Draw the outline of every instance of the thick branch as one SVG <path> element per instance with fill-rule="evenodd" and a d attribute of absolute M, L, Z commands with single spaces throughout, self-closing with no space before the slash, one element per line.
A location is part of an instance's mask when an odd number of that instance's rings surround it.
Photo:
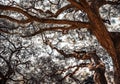
<path fill-rule="evenodd" d="M 4 18 L 9 20 L 15 22 L 19 23 L 24 24 L 34 21 L 40 22 L 43 23 L 47 23 L 60 24 L 65 24 L 74 25 L 78 27 L 78 26 L 84 28 L 90 28 L 90 24 L 86 22 L 75 21 L 63 20 L 47 19 L 39 18 L 34 16 L 34 18 L 33 16 L 31 21 L 31 19 L 23 20 L 24 21 L 20 20 L 17 20 L 8 16 L 2 15 L 0 15 L 0 18 Z"/>
<path fill-rule="evenodd" d="M 25 24 L 31 22 L 31 20 L 30 19 L 24 20 L 18 20 L 5 15 L 0 15 L 0 18 L 4 18 L 9 20 L 10 21 L 22 24 Z"/>
<path fill-rule="evenodd" d="M 82 4 L 79 3 L 74 0 L 66 0 L 69 1 L 74 7 L 78 7 L 77 8 L 84 11 L 85 9 Z"/>
<path fill-rule="evenodd" d="M 15 11 L 19 13 L 21 13 L 27 17 L 29 18 L 26 20 L 17 20 L 8 16 L 4 15 L 0 15 L 0 18 L 4 18 L 14 22 L 25 24 L 30 22 L 35 21 L 43 23 L 47 23 L 60 24 L 65 24 L 74 25 L 78 25 L 82 27 L 90 27 L 87 25 L 90 25 L 83 22 L 77 21 L 61 20 L 49 19 L 39 18 L 35 16 L 30 15 L 30 14 L 25 11 L 24 11 L 21 9 L 16 7 L 6 6 L 0 5 L 0 9 L 3 10 L 8 10 Z"/>
<path fill-rule="evenodd" d="M 21 36 L 22 37 L 29 37 L 34 36 L 43 32 L 48 31 L 61 31 L 62 32 L 71 30 L 76 29 L 80 28 L 78 27 L 80 26 L 71 26 L 69 27 L 53 27 L 41 29 L 29 35 Z"/>
<path fill-rule="evenodd" d="M 0 9 L 3 10 L 8 10 L 15 11 L 22 14 L 28 18 L 31 18 L 31 15 L 27 13 L 28 12 L 23 10 L 23 9 L 16 7 L 7 6 L 3 5 L 0 5 Z"/>

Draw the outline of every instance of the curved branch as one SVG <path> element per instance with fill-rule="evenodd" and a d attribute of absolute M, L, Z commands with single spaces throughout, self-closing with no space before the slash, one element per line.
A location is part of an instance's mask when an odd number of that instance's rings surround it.
<path fill-rule="evenodd" d="M 0 9 L 3 10 L 8 10 L 15 11 L 22 14 L 28 18 L 31 18 L 31 15 L 27 13 L 28 12 L 23 10 L 23 9 L 16 7 L 7 6 L 3 5 L 0 5 Z"/>
<path fill-rule="evenodd" d="M 0 9 L 3 10 L 10 10 L 15 11 L 21 13 L 27 17 L 29 18 L 25 20 L 18 20 L 8 16 L 4 15 L 0 15 L 0 18 L 4 18 L 14 22 L 25 24 L 33 21 L 44 23 L 60 24 L 65 24 L 74 25 L 82 27 L 87 27 L 85 28 L 90 27 L 89 23 L 82 22 L 78 21 L 62 20 L 49 19 L 39 18 L 35 16 L 30 15 L 30 14 L 25 11 L 22 10 L 22 9 L 15 7 L 8 6 L 0 5 Z M 57 12 L 58 15 L 63 9 L 65 9 L 71 7 L 69 4 L 66 8 L 64 8 Z"/>
<path fill-rule="evenodd" d="M 80 24 L 80 22 L 78 25 L 74 25 L 67 27 L 54 27 L 41 29 L 33 33 L 33 34 L 22 36 L 20 37 L 27 37 L 34 36 L 43 32 L 48 31 L 62 31 L 62 32 L 66 31 L 80 28 L 80 27 L 81 26 L 82 29 L 83 27 L 84 29 L 85 25 L 82 25 L 85 23 L 82 24 L 81 22 L 81 25 Z M 89 28 L 88 26 L 87 28 Z"/>
<path fill-rule="evenodd" d="M 31 22 L 31 20 L 30 19 L 24 20 L 18 20 L 8 16 L 4 15 L 0 15 L 0 18 L 4 18 L 10 20 L 8 21 L 16 22 L 20 24 L 25 24 Z"/>
<path fill-rule="evenodd" d="M 52 17 L 56 17 L 61 13 L 66 10 L 70 8 L 74 8 L 73 7 L 70 3 L 69 5 L 67 5 L 58 10 L 53 16 L 52 14 Z"/>
<path fill-rule="evenodd" d="M 64 27 L 54 27 L 41 29 L 33 33 L 33 34 L 22 36 L 20 37 L 29 37 L 34 36 L 43 32 L 48 31 L 61 31 L 73 29 L 78 28 L 76 27 L 71 26 L 66 28 Z"/>
<path fill-rule="evenodd" d="M 91 25 L 87 22 L 75 21 L 65 20 L 61 20 L 49 19 L 39 18 L 35 16 L 30 17 L 33 19 L 22 20 L 24 21 L 21 20 L 17 20 L 8 16 L 4 15 L 0 15 L 0 18 L 4 18 L 14 22 L 25 24 L 33 21 L 44 23 L 48 23 L 57 24 L 65 24 L 74 25 L 82 27 L 89 28 L 90 26 Z"/>

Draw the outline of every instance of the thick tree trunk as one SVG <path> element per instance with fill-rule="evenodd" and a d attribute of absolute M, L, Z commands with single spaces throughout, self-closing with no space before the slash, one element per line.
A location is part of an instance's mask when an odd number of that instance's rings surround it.
<path fill-rule="evenodd" d="M 118 51 L 118 49 L 116 49 L 117 55 L 117 59 L 115 60 L 119 61 L 119 62 L 114 62 L 113 60 L 114 68 L 114 80 L 115 84 L 120 84 L 120 50 L 120 46 Z M 119 66 L 116 67 L 115 65 L 119 65 Z"/>
<path fill-rule="evenodd" d="M 93 33 L 96 37 L 100 43 L 107 51 L 110 55 L 113 61 L 114 71 L 115 77 L 114 75 L 115 80 L 115 84 L 120 84 L 120 48 L 119 50 L 120 46 L 119 44 L 118 46 L 118 39 L 119 39 L 118 37 L 116 41 L 116 38 L 114 42 L 114 38 L 111 38 L 111 36 L 105 25 L 102 20 L 98 12 L 99 12 L 99 9 L 94 9 L 94 7 L 93 7 L 88 4 L 83 0 L 84 5 L 85 5 L 84 7 L 86 8 L 85 11 L 87 13 L 89 21 L 90 21 L 91 27 L 92 28 L 90 28 Z"/>
<path fill-rule="evenodd" d="M 111 36 L 106 27 L 99 16 L 98 16 L 92 12 L 90 11 L 88 11 L 88 16 L 90 21 L 91 27 L 91 29 L 93 33 L 97 38 L 100 43 L 107 51 L 110 55 L 113 61 L 114 69 L 114 76 L 115 84 L 120 84 L 120 44 L 118 47 L 118 40 L 120 37 L 118 38 L 111 38 Z"/>
<path fill-rule="evenodd" d="M 120 54 L 118 55 L 117 55 L 116 59 L 117 57 L 116 61 L 113 60 L 114 73 L 114 84 L 120 84 L 120 58 Z M 118 61 L 119 61 L 119 62 L 115 62 Z M 119 66 L 116 66 L 117 65 Z"/>
<path fill-rule="evenodd" d="M 115 59 L 119 62 L 114 62 L 113 60 L 113 63 L 115 65 L 119 65 L 119 66 L 115 67 L 117 66 L 114 66 L 114 77 L 115 84 L 120 84 L 120 37 L 120 32 L 112 32 L 111 34 L 112 40 L 113 40 L 116 51 L 117 55 L 117 59 Z M 118 67 L 119 67 L 119 68 L 118 69 Z"/>

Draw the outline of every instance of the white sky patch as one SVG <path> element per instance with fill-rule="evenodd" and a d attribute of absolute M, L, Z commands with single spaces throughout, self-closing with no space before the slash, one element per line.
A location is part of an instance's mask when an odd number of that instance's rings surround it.
<path fill-rule="evenodd" d="M 120 32 L 120 17 L 111 17 L 110 19 L 111 25 L 107 25 L 109 31 L 116 32 Z"/>
<path fill-rule="evenodd" d="M 120 25 L 120 18 L 116 17 L 114 17 L 110 19 L 111 23 L 111 25 L 116 26 L 116 25 Z"/>
<path fill-rule="evenodd" d="M 19 3 L 20 3 L 20 0 L 11 0 L 16 2 Z"/>

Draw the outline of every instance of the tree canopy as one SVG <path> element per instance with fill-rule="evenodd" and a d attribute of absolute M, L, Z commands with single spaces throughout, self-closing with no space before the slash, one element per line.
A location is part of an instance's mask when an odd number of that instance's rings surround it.
<path fill-rule="evenodd" d="M 120 1 L 118 0 L 2 0 L 0 3 L 0 84 L 11 83 L 33 84 L 46 83 L 73 83 L 78 84 L 89 81 L 91 83 L 105 84 L 114 82 L 116 84 L 120 84 L 120 62 L 119 64 L 120 58 L 120 32 Z"/>

